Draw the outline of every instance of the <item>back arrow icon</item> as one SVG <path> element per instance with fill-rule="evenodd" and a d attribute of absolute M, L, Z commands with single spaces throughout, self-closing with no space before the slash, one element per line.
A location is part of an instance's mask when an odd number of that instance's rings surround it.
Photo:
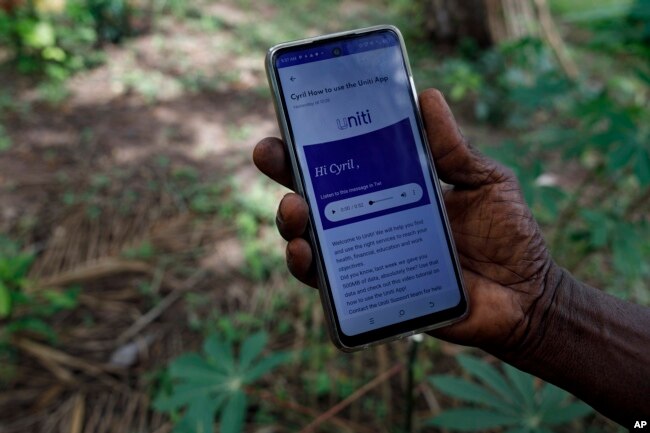
<path fill-rule="evenodd" d="M 291 76 L 290 79 L 292 82 L 295 81 L 296 78 L 293 76 Z"/>

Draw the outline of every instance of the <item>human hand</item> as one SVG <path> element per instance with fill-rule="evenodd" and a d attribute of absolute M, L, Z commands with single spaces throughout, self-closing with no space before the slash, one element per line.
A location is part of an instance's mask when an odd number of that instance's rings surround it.
<path fill-rule="evenodd" d="M 537 224 L 525 202 L 514 173 L 469 147 L 461 133 L 441 93 L 436 90 L 426 90 L 419 98 L 426 131 L 439 179 L 452 186 L 444 191 L 444 199 L 470 302 L 470 313 L 464 321 L 430 332 L 434 336 L 460 344 L 477 346 L 494 353 L 506 353 L 518 347 L 526 336 L 532 323 L 538 322 L 551 297 L 546 289 L 546 277 L 553 264 Z M 289 193 L 280 202 L 276 222 L 281 235 L 288 241 L 286 252 L 288 267 L 295 277 L 309 285 L 316 287 L 316 272 L 311 247 L 305 235 L 308 219 L 308 207 L 303 198 L 294 193 Z M 290 188 L 292 181 L 289 159 L 282 141 L 276 138 L 265 138 L 258 143 L 253 154 L 254 162 L 260 170 L 274 180 Z"/>

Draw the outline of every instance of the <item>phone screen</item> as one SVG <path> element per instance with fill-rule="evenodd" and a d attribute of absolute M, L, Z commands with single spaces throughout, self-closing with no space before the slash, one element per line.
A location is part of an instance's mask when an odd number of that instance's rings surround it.
<path fill-rule="evenodd" d="M 347 336 L 357 336 L 392 327 L 394 333 L 425 326 L 433 314 L 438 322 L 466 310 L 465 302 L 449 236 L 422 135 L 408 72 L 399 37 L 390 29 L 313 43 L 280 51 L 273 59 L 290 133 L 301 174 L 304 191 L 311 210 L 312 221 L 339 329 Z"/>

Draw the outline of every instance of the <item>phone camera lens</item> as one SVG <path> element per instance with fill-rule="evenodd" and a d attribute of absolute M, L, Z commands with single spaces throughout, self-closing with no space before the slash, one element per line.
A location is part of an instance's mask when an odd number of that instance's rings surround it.
<path fill-rule="evenodd" d="M 337 47 L 332 50 L 332 54 L 335 56 L 340 56 L 341 54 L 341 49 Z"/>

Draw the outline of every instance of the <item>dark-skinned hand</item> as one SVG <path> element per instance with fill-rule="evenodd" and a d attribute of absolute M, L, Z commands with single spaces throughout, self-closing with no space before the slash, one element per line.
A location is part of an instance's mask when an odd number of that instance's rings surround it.
<path fill-rule="evenodd" d="M 518 183 L 512 172 L 469 147 L 441 93 L 432 89 L 420 94 L 420 104 L 428 139 L 439 178 L 451 187 L 444 188 L 444 199 L 470 300 L 470 313 L 466 319 L 450 326 L 432 331 L 432 335 L 456 343 L 481 347 L 492 352 L 504 353 L 516 348 L 525 338 L 534 316 L 540 317 L 550 296 L 545 291 L 546 276 L 553 264 L 537 224 L 524 200 Z M 315 287 L 317 281 L 311 246 L 305 234 L 308 220 L 308 207 L 303 198 L 296 193 L 289 193 L 281 200 L 277 215 L 277 225 L 280 233 L 288 242 L 286 253 L 288 267 L 295 277 L 307 284 Z M 292 188 L 292 178 L 288 155 L 282 140 L 275 138 L 265 138 L 258 143 L 253 154 L 254 162 L 262 172 L 283 185 Z"/>

